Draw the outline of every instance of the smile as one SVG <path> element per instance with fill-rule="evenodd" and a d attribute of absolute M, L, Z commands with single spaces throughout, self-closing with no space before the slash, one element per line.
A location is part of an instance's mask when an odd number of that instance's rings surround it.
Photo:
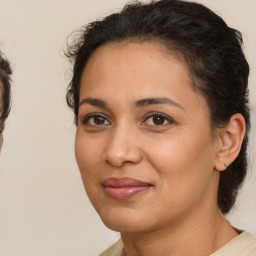
<path fill-rule="evenodd" d="M 133 197 L 141 193 L 146 191 L 152 187 L 152 185 L 135 179 L 129 178 L 119 178 L 121 179 L 113 178 L 109 178 L 104 180 L 102 184 L 103 184 L 105 193 L 107 196 L 113 199 L 120 200 L 125 200 Z"/>

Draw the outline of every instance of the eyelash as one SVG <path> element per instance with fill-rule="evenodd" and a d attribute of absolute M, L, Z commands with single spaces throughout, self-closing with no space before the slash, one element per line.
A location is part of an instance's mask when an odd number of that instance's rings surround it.
<path fill-rule="evenodd" d="M 171 118 L 168 116 L 158 112 L 152 112 L 154 113 L 150 113 L 146 115 L 144 120 L 143 123 L 143 124 L 148 120 L 151 118 L 158 117 L 163 118 L 164 120 L 165 123 L 167 121 L 168 123 L 156 125 L 157 124 L 153 125 L 149 125 L 152 126 L 162 126 L 175 123 L 175 121 Z"/>
<path fill-rule="evenodd" d="M 165 119 L 164 120 L 165 123 L 167 121 L 169 123 L 158 124 L 160 125 L 152 125 L 152 124 L 149 126 L 164 126 L 170 124 L 174 124 L 175 122 L 173 119 L 161 113 L 157 112 L 152 112 L 154 113 L 148 113 L 145 117 L 143 123 L 142 121 L 142 125 L 146 125 L 145 122 L 151 118 L 158 117 Z M 83 125 L 94 126 L 103 126 L 107 124 L 89 124 L 90 119 L 92 118 L 99 117 L 103 119 L 105 121 L 103 122 L 108 121 L 109 124 L 106 125 L 112 124 L 111 123 L 111 122 L 107 120 L 109 119 L 100 113 L 93 113 L 86 116 L 85 116 L 81 122 Z"/>
<path fill-rule="evenodd" d="M 96 126 L 102 126 L 100 125 L 93 125 L 89 124 L 90 119 L 92 118 L 99 117 L 104 119 L 104 122 L 109 119 L 100 113 L 93 113 L 91 114 L 90 114 L 84 117 L 81 122 L 83 125 Z M 109 120 L 108 122 L 110 123 Z"/>

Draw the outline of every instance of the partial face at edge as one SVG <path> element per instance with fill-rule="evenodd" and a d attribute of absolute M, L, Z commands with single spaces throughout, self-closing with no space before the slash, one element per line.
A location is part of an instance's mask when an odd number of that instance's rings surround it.
<path fill-rule="evenodd" d="M 209 112 L 205 99 L 191 88 L 189 74 L 186 65 L 172 56 L 161 46 L 156 43 L 112 43 L 99 48 L 90 58 L 84 70 L 81 81 L 79 113 L 75 147 L 77 160 L 87 194 L 105 224 L 112 229 L 120 231 L 147 231 L 169 225 L 174 225 L 179 220 L 191 213 L 217 209 L 217 190 L 219 175 L 214 169 L 215 160 L 218 148 L 218 144 L 212 135 L 209 119 Z M 106 183 L 112 179 L 132 178 L 138 180 L 145 185 L 146 189 L 127 198 L 114 198 L 106 192 Z"/>
<path fill-rule="evenodd" d="M 3 141 L 2 130 L 2 125 L 0 121 L 0 153 L 1 151 Z M 3 86 L 1 82 L 0 83 L 0 98 L 1 102 L 0 106 L 2 106 L 2 86 Z M 2 113 L 0 111 L 0 113 L 1 115 Z M 1 108 L 0 110 L 1 111 Z"/>

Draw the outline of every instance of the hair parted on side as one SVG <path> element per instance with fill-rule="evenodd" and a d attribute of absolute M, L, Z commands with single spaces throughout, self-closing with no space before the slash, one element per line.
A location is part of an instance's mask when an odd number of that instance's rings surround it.
<path fill-rule="evenodd" d="M 11 97 L 11 82 L 10 75 L 12 74 L 12 70 L 11 69 L 10 64 L 7 59 L 4 58 L 0 51 L 0 94 L 1 98 L 0 105 L 0 132 L 1 134 L 4 129 L 4 127 L 5 121 L 8 116 L 10 111 Z"/>
<path fill-rule="evenodd" d="M 247 130 L 239 156 L 225 171 L 221 173 L 218 191 L 218 204 L 220 211 L 224 214 L 228 213 L 234 204 L 240 187 L 246 175 L 247 169 L 247 151 L 248 133 L 250 125 L 250 117 L 248 105 L 248 85 L 249 67 L 242 49 L 242 36 L 240 32 L 227 26 L 223 19 L 206 7 L 197 3 L 178 0 L 160 0 L 147 3 L 135 2 L 126 5 L 120 12 L 112 14 L 98 21 L 93 22 L 81 29 L 79 37 L 74 37 L 74 41 L 68 47 L 66 55 L 73 64 L 73 76 L 68 89 L 66 97 L 69 107 L 74 111 L 76 125 L 78 116 L 80 82 L 83 70 L 92 53 L 99 47 L 111 42 L 128 41 L 153 41 L 161 44 L 181 58 L 186 61 L 190 72 L 193 88 L 202 94 L 207 101 L 210 112 L 210 122 L 213 129 L 229 122 L 231 116 L 236 113 L 241 113 L 245 119 Z"/>

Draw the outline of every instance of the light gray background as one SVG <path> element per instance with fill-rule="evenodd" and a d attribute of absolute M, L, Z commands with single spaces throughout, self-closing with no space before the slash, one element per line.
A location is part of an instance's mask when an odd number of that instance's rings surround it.
<path fill-rule="evenodd" d="M 0 0 L 0 47 L 10 59 L 14 70 L 13 103 L 11 114 L 4 135 L 4 145 L 1 153 L 0 168 L 0 256 L 79 256 L 96 255 L 118 238 L 118 234 L 107 229 L 102 223 L 86 197 L 74 156 L 74 140 L 75 128 L 73 124 L 73 116 L 65 103 L 65 89 L 69 80 L 68 64 L 63 56 L 67 36 L 75 29 L 95 19 L 112 12 L 125 4 L 126 0 L 14 0 Z M 241 30 L 244 35 L 245 51 L 252 70 L 250 78 L 251 100 L 253 111 L 253 134 L 255 130 L 256 87 L 255 83 L 256 73 L 256 56 L 255 52 L 256 38 L 255 30 L 256 24 L 256 2 L 252 0 L 200 0 L 223 17 L 229 25 Z M 235 209 L 229 217 L 233 225 L 250 231 L 256 236 L 256 177 L 255 173 L 256 147 L 255 136 L 251 135 L 250 156 L 251 166 L 246 183 L 240 195 Z"/>

